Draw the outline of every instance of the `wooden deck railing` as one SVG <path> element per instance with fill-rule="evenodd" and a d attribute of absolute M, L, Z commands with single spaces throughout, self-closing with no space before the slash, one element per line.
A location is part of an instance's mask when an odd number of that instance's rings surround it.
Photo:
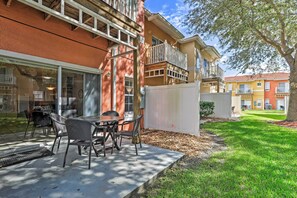
<path fill-rule="evenodd" d="M 7 84 L 16 84 L 16 77 L 15 77 L 12 75 L 10 75 L 0 74 L 0 83 Z"/>
<path fill-rule="evenodd" d="M 204 78 L 219 78 L 223 79 L 224 77 L 224 70 L 220 67 L 217 65 L 210 65 L 206 70 L 205 72 L 204 70 L 203 77 Z"/>
<path fill-rule="evenodd" d="M 184 54 L 177 49 L 172 47 L 172 46 L 167 43 L 163 43 L 155 46 L 149 47 L 147 51 L 147 59 L 146 64 L 154 64 L 165 61 L 171 64 L 179 67 L 183 69 L 187 70 L 187 56 L 188 55 Z"/>
<path fill-rule="evenodd" d="M 138 6 L 138 0 L 101 0 L 103 1 L 115 9 L 129 18 L 134 21 L 136 21 L 137 12 Z"/>

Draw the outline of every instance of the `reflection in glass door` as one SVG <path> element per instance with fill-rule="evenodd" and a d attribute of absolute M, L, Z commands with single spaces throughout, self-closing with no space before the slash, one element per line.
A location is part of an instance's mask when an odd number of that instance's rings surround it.
<path fill-rule="evenodd" d="M 84 101 L 83 106 L 84 116 L 92 116 L 99 115 L 100 113 L 100 90 L 101 82 L 100 75 L 92 74 L 85 74 L 84 97 Z"/>
<path fill-rule="evenodd" d="M 62 115 L 66 117 L 73 117 L 82 116 L 83 114 L 83 83 L 84 75 L 85 74 L 67 70 L 63 70 L 62 73 L 62 101 L 61 105 Z"/>

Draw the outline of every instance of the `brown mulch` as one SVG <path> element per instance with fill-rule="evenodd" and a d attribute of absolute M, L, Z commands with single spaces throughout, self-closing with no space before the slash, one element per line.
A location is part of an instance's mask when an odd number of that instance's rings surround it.
<path fill-rule="evenodd" d="M 278 125 L 287 127 L 297 129 L 297 121 L 276 121 L 278 122 L 273 122 L 273 123 Z"/>
<path fill-rule="evenodd" d="M 184 153 L 188 156 L 198 156 L 212 149 L 214 140 L 213 134 L 212 134 L 205 132 L 200 132 L 200 136 L 191 135 L 187 134 L 171 132 L 162 131 L 158 130 L 145 130 L 142 134 L 142 142 L 155 146 Z"/>

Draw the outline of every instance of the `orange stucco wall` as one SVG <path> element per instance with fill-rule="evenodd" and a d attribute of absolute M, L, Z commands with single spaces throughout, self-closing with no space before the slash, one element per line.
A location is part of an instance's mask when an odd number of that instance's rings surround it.
<path fill-rule="evenodd" d="M 44 13 L 30 7 L 17 1 L 13 1 L 10 7 L 5 7 L 5 1 L 0 1 L 0 49 L 51 59 L 85 66 L 95 68 L 100 68 L 103 70 L 102 79 L 102 111 L 110 110 L 112 102 L 112 91 L 111 82 L 112 78 L 107 74 L 111 74 L 111 61 L 107 58 L 111 56 L 108 50 L 108 40 L 101 37 L 94 39 L 92 34 L 84 30 L 80 29 L 72 31 L 71 25 L 52 16 L 48 21 L 44 21 Z M 118 59 L 117 68 L 117 94 L 118 110 L 123 115 L 124 105 L 124 79 L 125 75 L 133 76 L 133 54 Z M 137 23 L 144 27 L 144 20 L 143 1 L 139 1 L 139 14 L 137 19 Z M 143 46 L 141 48 L 141 85 L 143 85 Z"/>
<path fill-rule="evenodd" d="M 266 82 L 270 82 L 270 90 L 265 90 L 265 99 L 269 99 L 270 104 L 272 105 L 272 109 L 277 109 L 277 99 L 282 99 L 285 97 L 281 96 L 283 97 L 280 96 L 276 97 L 275 91 L 278 86 L 279 83 L 284 82 L 288 82 L 288 80 L 272 80 L 274 81 L 270 80 L 272 81 L 264 81 Z"/>
<path fill-rule="evenodd" d="M 178 48 L 180 47 L 179 43 L 168 34 L 161 29 L 157 26 L 151 22 L 146 18 L 145 19 L 145 43 L 147 43 L 150 47 L 152 44 L 152 38 L 153 36 L 163 41 L 163 43 L 166 39 L 168 41 L 166 42 L 177 47 Z"/>

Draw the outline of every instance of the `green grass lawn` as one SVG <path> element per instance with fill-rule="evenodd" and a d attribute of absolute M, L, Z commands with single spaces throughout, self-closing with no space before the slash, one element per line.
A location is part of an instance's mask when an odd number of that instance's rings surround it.
<path fill-rule="evenodd" d="M 157 187 L 149 192 L 149 197 L 254 197 L 297 197 L 297 131 L 267 123 L 268 120 L 281 120 L 285 119 L 283 112 L 275 111 L 245 111 L 243 116 L 240 122 L 208 123 L 202 127 L 206 130 L 211 131 L 223 138 L 228 147 L 227 151 L 214 154 L 211 158 L 203 162 L 193 169 L 172 169 L 162 178 L 158 180 Z"/>
<path fill-rule="evenodd" d="M 24 132 L 27 126 L 27 119 L 22 117 L 16 118 L 18 117 L 8 117 L 0 116 L 0 135 L 5 134 L 11 133 Z M 30 125 L 28 129 L 28 131 L 32 130 L 32 125 Z"/>

